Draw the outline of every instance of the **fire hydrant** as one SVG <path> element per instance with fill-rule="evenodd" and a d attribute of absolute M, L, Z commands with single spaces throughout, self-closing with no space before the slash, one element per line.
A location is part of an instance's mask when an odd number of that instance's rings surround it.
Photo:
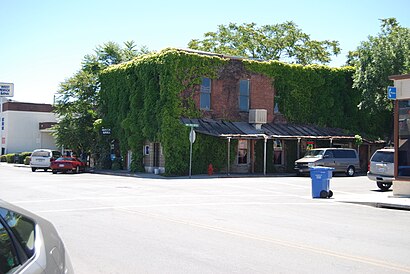
<path fill-rule="evenodd" d="M 213 173 L 213 167 L 211 163 L 210 163 L 208 167 L 208 174 L 210 177 Z"/>

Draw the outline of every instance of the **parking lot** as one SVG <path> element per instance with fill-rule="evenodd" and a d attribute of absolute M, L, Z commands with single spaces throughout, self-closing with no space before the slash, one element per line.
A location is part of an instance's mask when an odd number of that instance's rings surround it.
<path fill-rule="evenodd" d="M 311 181 L 309 177 L 275 177 L 211 178 L 204 176 L 193 176 L 193 178 L 125 177 L 95 174 L 54 174 L 43 171 L 32 173 L 29 169 L 0 164 L 0 198 L 30 210 L 52 221 L 59 231 L 69 250 L 76 273 L 304 273 L 321 272 L 344 273 L 397 273 L 410 272 L 409 255 L 410 237 L 408 237 L 410 222 L 409 211 L 387 209 L 346 202 L 353 197 L 388 196 L 391 192 L 381 193 L 376 185 L 364 176 L 349 177 L 335 176 L 329 184 L 335 196 L 330 199 L 311 199 Z"/>

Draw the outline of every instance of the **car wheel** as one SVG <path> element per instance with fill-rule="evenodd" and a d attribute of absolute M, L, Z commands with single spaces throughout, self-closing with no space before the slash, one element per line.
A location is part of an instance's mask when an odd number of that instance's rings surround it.
<path fill-rule="evenodd" d="M 355 168 L 353 166 L 349 166 L 346 172 L 346 175 L 350 177 L 354 176 L 355 172 Z"/>
<path fill-rule="evenodd" d="M 389 183 L 377 181 L 377 185 L 382 191 L 386 191 L 389 190 L 389 189 L 392 185 L 392 183 Z"/>
<path fill-rule="evenodd" d="M 32 172 L 35 172 L 36 170 L 37 169 L 33 167 L 31 168 Z"/>
<path fill-rule="evenodd" d="M 54 174 L 57 174 L 57 170 L 52 170 L 53 175 Z"/>

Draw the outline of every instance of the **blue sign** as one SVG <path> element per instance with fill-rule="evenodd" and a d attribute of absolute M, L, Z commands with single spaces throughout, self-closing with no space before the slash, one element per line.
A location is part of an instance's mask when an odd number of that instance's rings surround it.
<path fill-rule="evenodd" d="M 396 98 L 396 87 L 388 86 L 388 99 L 393 100 L 397 99 Z"/>

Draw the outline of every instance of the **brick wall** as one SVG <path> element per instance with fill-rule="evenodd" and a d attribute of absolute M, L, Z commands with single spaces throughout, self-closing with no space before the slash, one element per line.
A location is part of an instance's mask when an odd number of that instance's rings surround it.
<path fill-rule="evenodd" d="M 272 79 L 265 76 L 251 73 L 245 70 L 241 61 L 239 60 L 231 60 L 219 73 L 218 79 L 212 79 L 211 88 L 211 110 L 202 110 L 203 115 L 205 118 L 235 121 L 248 121 L 248 112 L 239 112 L 239 80 L 244 79 L 250 79 L 250 109 L 267 109 L 267 121 L 268 123 L 273 121 L 274 113 L 274 91 Z M 200 105 L 200 88 L 199 86 L 194 90 L 194 94 L 193 98 L 198 109 Z"/>

